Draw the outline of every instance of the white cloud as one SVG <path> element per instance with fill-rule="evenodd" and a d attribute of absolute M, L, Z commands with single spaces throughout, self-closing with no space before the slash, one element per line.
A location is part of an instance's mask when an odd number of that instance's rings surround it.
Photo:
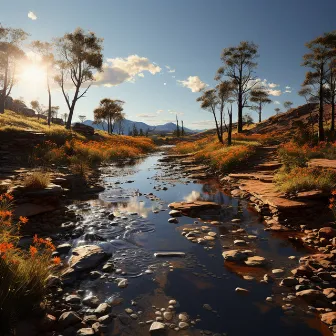
<path fill-rule="evenodd" d="M 251 87 L 256 88 L 256 89 L 261 88 L 267 91 L 269 95 L 274 96 L 279 96 L 283 93 L 282 92 L 281 90 L 276 90 L 273 88 L 279 87 L 279 84 L 272 83 L 268 83 L 267 79 L 260 80 L 262 79 L 258 78 L 250 81 L 249 84 Z"/>
<path fill-rule="evenodd" d="M 169 74 L 170 73 L 175 73 L 176 70 L 171 68 L 172 67 L 165 65 L 167 66 L 165 66 Z"/>
<path fill-rule="evenodd" d="M 160 73 L 161 69 L 160 67 L 152 62 L 150 62 L 148 58 L 137 56 L 139 55 L 131 55 L 125 58 L 109 58 L 103 66 L 104 71 L 95 75 L 96 82 L 93 84 L 98 85 L 103 85 L 107 87 L 115 86 L 120 84 L 124 82 L 135 82 L 136 76 L 140 77 L 144 77 L 143 71 L 147 71 L 153 75 Z"/>
<path fill-rule="evenodd" d="M 282 92 L 281 90 L 277 90 L 269 89 L 268 92 L 269 95 L 275 96 L 279 96 L 283 93 Z"/>
<path fill-rule="evenodd" d="M 29 11 L 28 14 L 28 18 L 30 18 L 32 20 L 37 20 L 37 17 L 35 13 L 31 11 Z"/>
<path fill-rule="evenodd" d="M 172 76 L 172 78 L 175 78 L 177 76 Z"/>
<path fill-rule="evenodd" d="M 292 88 L 290 86 L 286 86 L 286 87 L 284 88 L 288 90 Z"/>
<path fill-rule="evenodd" d="M 278 101 L 273 101 L 274 104 L 278 105 L 282 104 Z"/>
<path fill-rule="evenodd" d="M 171 110 L 168 110 L 170 114 L 178 115 L 179 116 L 184 115 L 184 112 L 179 112 Z"/>
<path fill-rule="evenodd" d="M 164 83 L 162 84 L 166 86 L 167 83 Z"/>
<path fill-rule="evenodd" d="M 291 93 L 292 91 L 288 89 L 287 89 L 283 92 L 287 93 Z"/>
<path fill-rule="evenodd" d="M 161 110 L 157 110 L 156 113 L 159 114 L 164 112 L 164 110 L 160 109 Z"/>
<path fill-rule="evenodd" d="M 136 117 L 143 118 L 155 118 L 158 116 L 155 114 L 139 114 L 135 116 L 138 116 Z"/>
<path fill-rule="evenodd" d="M 198 92 L 205 88 L 208 85 L 201 81 L 201 79 L 197 76 L 190 76 L 185 80 L 177 80 L 177 82 L 181 84 L 183 87 L 187 87 L 188 88 L 193 92 Z"/>

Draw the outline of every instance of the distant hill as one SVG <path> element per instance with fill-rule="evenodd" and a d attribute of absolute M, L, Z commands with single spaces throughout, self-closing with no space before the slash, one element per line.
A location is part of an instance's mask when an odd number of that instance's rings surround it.
<path fill-rule="evenodd" d="M 153 126 L 147 124 L 143 122 L 137 122 L 126 119 L 122 122 L 122 127 L 124 134 L 128 134 L 133 128 L 134 123 L 139 132 L 141 128 L 142 129 L 144 133 L 148 130 L 152 133 L 172 133 L 176 128 L 176 124 L 172 123 L 172 122 L 161 125 Z M 104 122 L 104 125 L 98 124 L 100 125 L 93 124 L 93 120 L 87 120 L 83 123 L 85 124 L 93 127 L 96 129 L 103 130 L 107 130 L 107 123 Z M 200 131 L 194 130 L 189 129 L 185 127 L 184 128 L 185 132 L 190 133 L 196 133 Z M 119 133 L 119 129 L 118 125 L 116 125 L 114 131 L 115 133 Z"/>

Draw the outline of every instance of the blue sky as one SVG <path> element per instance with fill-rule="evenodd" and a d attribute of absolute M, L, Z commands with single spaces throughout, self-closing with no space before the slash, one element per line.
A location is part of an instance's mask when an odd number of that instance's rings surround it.
<path fill-rule="evenodd" d="M 93 109 L 99 104 L 99 100 L 106 97 L 121 99 L 126 102 L 124 108 L 128 119 L 146 122 L 150 124 L 159 124 L 174 120 L 177 112 L 187 128 L 201 129 L 211 127 L 211 114 L 200 109 L 196 99 L 200 94 L 191 90 L 197 90 L 202 83 L 213 86 L 213 78 L 217 69 L 221 65 L 220 54 L 223 48 L 236 45 L 243 40 L 250 40 L 259 45 L 259 65 L 255 74 L 263 80 L 278 85 L 272 90 L 281 91 L 280 95 L 270 97 L 275 101 L 282 103 L 287 100 L 293 101 L 295 106 L 304 103 L 296 94 L 302 82 L 306 69 L 300 66 L 302 56 L 306 51 L 304 44 L 322 33 L 336 29 L 335 24 L 336 0 L 284 0 L 280 1 L 252 0 L 229 1 L 225 0 L 98 0 L 94 1 L 80 0 L 60 0 L 56 1 L 40 0 L 14 0 L 10 2 L 1 0 L 0 22 L 5 26 L 19 27 L 25 30 L 31 35 L 29 39 L 48 41 L 80 27 L 94 31 L 98 36 L 104 38 L 104 59 L 109 67 L 102 83 L 110 83 L 109 88 L 102 85 L 91 87 L 86 96 L 79 101 L 76 107 L 75 116 L 86 115 L 89 120 L 93 118 Z M 47 95 L 42 81 L 26 79 L 22 80 L 12 93 L 15 98 L 22 96 L 27 102 L 37 98 L 42 103 L 47 104 Z M 53 105 L 60 105 L 60 113 L 67 112 L 63 97 L 56 87 L 53 91 Z M 272 103 L 264 108 L 264 118 L 274 114 L 274 108 L 283 106 Z M 117 67 L 129 74 L 127 78 L 115 78 Z M 30 11 L 34 13 L 31 17 L 36 20 L 27 17 Z M 256 112 L 251 112 L 252 116 L 257 120 Z"/>

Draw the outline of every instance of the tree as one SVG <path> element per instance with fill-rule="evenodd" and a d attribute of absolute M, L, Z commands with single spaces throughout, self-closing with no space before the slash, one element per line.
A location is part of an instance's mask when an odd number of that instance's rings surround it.
<path fill-rule="evenodd" d="M 63 113 L 62 116 L 65 124 L 67 122 L 68 114 L 69 113 Z"/>
<path fill-rule="evenodd" d="M 262 110 L 263 106 L 267 105 L 265 104 L 269 104 L 273 101 L 269 98 L 269 95 L 267 91 L 263 88 L 257 88 L 250 91 L 250 100 L 251 102 L 257 104 L 253 106 L 250 108 L 258 112 L 259 118 L 259 123 L 261 122 Z"/>
<path fill-rule="evenodd" d="M 14 85 L 16 84 L 16 70 L 17 62 L 24 57 L 24 53 L 21 49 L 21 43 L 27 38 L 28 34 L 21 29 L 9 28 L 5 28 L 0 25 L 0 114 L 4 112 L 6 99 L 10 94 Z"/>
<path fill-rule="evenodd" d="M 181 136 L 184 136 L 185 134 L 183 120 L 180 122 L 182 123 L 181 130 Z"/>
<path fill-rule="evenodd" d="M 39 105 L 41 104 L 36 100 L 34 100 L 30 102 L 31 108 L 36 111 L 38 115 L 38 120 L 40 116 L 44 114 L 44 110 L 43 105 Z"/>
<path fill-rule="evenodd" d="M 84 124 L 85 119 L 86 121 L 86 116 L 84 115 L 79 115 L 78 118 L 82 124 L 83 122 Z"/>
<path fill-rule="evenodd" d="M 145 133 L 145 136 L 148 137 L 149 135 L 149 133 L 150 129 L 148 127 Z"/>
<path fill-rule="evenodd" d="M 311 51 L 303 56 L 303 61 L 302 65 L 311 68 L 312 70 L 307 72 L 305 78 L 303 85 L 312 87 L 312 92 L 316 92 L 319 102 L 318 133 L 319 141 L 325 141 L 324 126 L 323 124 L 324 120 L 324 104 L 326 83 L 327 65 L 333 53 L 332 52 L 328 43 L 330 43 L 330 33 L 329 33 L 312 40 L 305 45 Z"/>
<path fill-rule="evenodd" d="M 139 133 L 140 136 L 144 136 L 144 133 L 142 128 L 140 128 Z"/>
<path fill-rule="evenodd" d="M 109 134 L 112 134 L 116 123 L 122 118 L 123 119 L 124 117 L 123 112 L 122 114 L 124 101 L 119 100 L 115 100 L 107 98 L 105 98 L 100 101 L 99 107 L 97 107 L 94 111 L 94 118 L 96 123 L 103 123 L 105 120 L 107 123 L 107 130 Z"/>
<path fill-rule="evenodd" d="M 133 127 L 132 134 L 134 136 L 138 136 L 139 135 L 138 130 L 135 123 L 133 123 Z"/>
<path fill-rule="evenodd" d="M 248 126 L 252 124 L 253 123 L 253 119 L 251 115 L 247 113 L 246 112 L 243 116 L 243 123 L 248 125 Z"/>
<path fill-rule="evenodd" d="M 293 104 L 293 102 L 289 101 L 285 101 L 283 104 L 285 109 L 288 110 L 290 109 Z"/>
<path fill-rule="evenodd" d="M 54 78 L 61 88 L 61 89 L 69 110 L 69 114 L 66 126 L 68 130 L 71 126 L 72 118 L 77 101 L 85 95 L 94 79 L 93 70 L 102 71 L 103 60 L 102 49 L 102 39 L 97 37 L 93 32 L 85 33 L 83 29 L 78 28 L 72 33 L 68 33 L 56 40 L 56 45 L 58 53 L 58 68 L 59 74 Z M 66 85 L 70 79 L 73 85 L 74 93 L 71 101 L 69 94 L 66 91 Z M 82 93 L 80 90 L 84 83 L 86 86 Z"/>
<path fill-rule="evenodd" d="M 196 100 L 201 103 L 201 108 L 210 112 L 213 116 L 215 122 L 218 141 L 223 144 L 224 142 L 223 138 L 225 122 L 225 103 L 229 101 L 233 94 L 234 88 L 231 81 L 223 81 L 218 84 L 214 89 L 209 89 L 203 92 L 203 95 Z M 229 125 L 228 130 L 232 130 L 232 116 L 229 115 Z"/>
<path fill-rule="evenodd" d="M 238 46 L 234 47 L 224 48 L 221 57 L 224 66 L 218 69 L 216 79 L 226 76 L 229 78 L 232 83 L 238 107 L 238 127 L 237 129 L 238 133 L 243 132 L 243 123 L 242 119 L 243 115 L 243 108 L 247 105 L 249 93 L 257 83 L 256 78 L 254 75 L 254 71 L 257 66 L 256 59 L 258 56 L 258 46 L 252 42 L 246 41 L 242 41 Z"/>
<path fill-rule="evenodd" d="M 276 115 L 280 114 L 280 108 L 276 108 L 274 109 L 276 113 Z"/>
<path fill-rule="evenodd" d="M 179 124 L 177 116 L 177 113 L 176 115 L 176 136 L 179 137 L 180 137 L 180 131 Z"/>
<path fill-rule="evenodd" d="M 54 66 L 55 62 L 54 56 L 52 52 L 53 48 L 52 44 L 48 42 L 43 42 L 36 40 L 37 41 L 33 41 L 30 45 L 33 51 L 39 55 L 41 56 L 41 60 L 43 65 L 45 66 L 46 72 L 46 83 L 48 95 L 48 124 L 50 127 L 50 124 L 52 116 L 51 93 L 50 82 L 50 78 L 52 70 Z"/>
<path fill-rule="evenodd" d="M 51 117 L 53 118 L 57 118 L 58 116 L 59 108 L 61 107 L 57 106 L 51 106 Z M 48 112 L 49 114 L 49 110 L 48 108 Z"/>
<path fill-rule="evenodd" d="M 325 89 L 326 91 L 326 101 L 331 104 L 331 124 L 330 129 L 331 131 L 335 131 L 335 114 L 336 92 L 336 52 L 335 54 L 335 58 L 331 59 L 328 65 L 329 69 L 328 68 L 328 73 L 326 77 L 327 88 Z M 335 52 L 336 50 L 336 45 L 335 47 Z"/>

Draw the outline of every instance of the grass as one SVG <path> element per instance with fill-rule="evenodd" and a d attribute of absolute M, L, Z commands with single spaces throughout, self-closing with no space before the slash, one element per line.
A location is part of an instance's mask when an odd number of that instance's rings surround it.
<path fill-rule="evenodd" d="M 20 217 L 18 221 L 14 221 L 12 213 L 13 203 L 13 197 L 9 194 L 2 194 L 0 197 L 0 321 L 1 319 L 0 333 L 3 334 L 14 328 L 16 322 L 23 318 L 27 318 L 32 311 L 38 308 L 46 292 L 46 283 L 48 276 L 53 272 L 52 265 L 60 263 L 60 258 L 51 259 L 51 255 L 55 248 L 49 240 L 39 238 L 35 235 L 32 244 L 28 250 L 21 249 L 18 245 L 20 237 L 20 228 L 27 223 L 28 219 L 24 217 Z"/>
<path fill-rule="evenodd" d="M 278 172 L 275 176 L 275 181 L 277 184 L 280 191 L 287 193 L 294 193 L 303 191 L 320 190 L 327 192 L 331 192 L 336 186 L 336 172 L 330 169 L 311 168 L 305 167 L 301 168 L 299 167 L 295 167 L 290 172 L 282 171 Z"/>
<path fill-rule="evenodd" d="M 293 142 L 289 142 L 284 144 L 279 148 L 278 153 L 280 159 L 283 164 L 282 169 L 274 177 L 280 191 L 291 193 L 312 190 L 322 190 L 328 192 L 332 191 L 336 185 L 336 172 L 330 169 L 310 168 L 308 166 L 309 160 L 315 158 L 336 159 L 336 144 L 324 142 L 316 146 L 303 145 L 301 146 Z"/>
<path fill-rule="evenodd" d="M 49 185 L 50 181 L 50 176 L 48 173 L 40 171 L 36 171 L 26 176 L 23 182 L 23 184 L 26 189 L 34 189 L 32 190 L 42 189 L 46 188 Z"/>
<path fill-rule="evenodd" d="M 248 160 L 255 152 L 255 148 L 258 143 L 255 139 L 250 139 L 245 136 L 243 140 L 234 138 L 232 146 L 227 146 L 218 142 L 216 136 L 210 136 L 191 142 L 182 142 L 176 145 L 173 151 L 181 154 L 194 153 L 197 160 L 205 160 L 214 168 L 222 171 L 223 172 L 230 172 L 233 168 L 237 167 L 241 164 L 248 162 Z"/>

